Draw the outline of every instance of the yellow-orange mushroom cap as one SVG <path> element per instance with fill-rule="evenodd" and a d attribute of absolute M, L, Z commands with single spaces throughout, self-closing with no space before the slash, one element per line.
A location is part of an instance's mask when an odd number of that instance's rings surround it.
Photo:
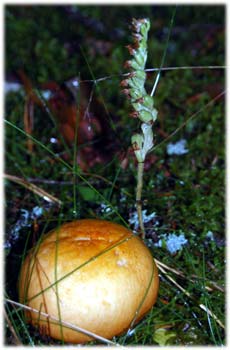
<path fill-rule="evenodd" d="M 129 230 L 122 226 L 105 220 L 83 219 L 64 224 L 46 234 L 40 243 L 30 251 L 22 265 L 19 281 L 19 295 L 20 301 L 31 308 L 47 314 L 52 318 L 31 311 L 25 311 L 27 321 L 39 327 L 41 333 L 72 343 L 83 343 L 93 339 L 89 336 L 60 324 L 62 320 L 108 339 L 127 330 L 134 319 L 139 320 L 149 311 L 156 301 L 159 285 L 159 281 L 157 267 L 149 250 L 140 239 Z M 55 323 L 53 317 L 61 321 Z"/>

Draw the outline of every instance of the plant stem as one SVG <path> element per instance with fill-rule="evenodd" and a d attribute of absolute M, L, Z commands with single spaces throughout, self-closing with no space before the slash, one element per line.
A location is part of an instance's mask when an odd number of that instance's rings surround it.
<path fill-rule="evenodd" d="M 144 162 L 138 162 L 137 182 L 136 197 L 136 202 L 138 217 L 142 240 L 143 239 L 145 238 L 145 230 L 143 221 L 142 210 L 142 196 L 143 180 Z"/>

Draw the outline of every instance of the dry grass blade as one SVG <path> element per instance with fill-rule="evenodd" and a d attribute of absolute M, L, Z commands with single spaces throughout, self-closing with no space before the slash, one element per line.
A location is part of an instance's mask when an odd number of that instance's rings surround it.
<path fill-rule="evenodd" d="M 49 202 L 53 202 L 58 204 L 60 206 L 62 205 L 62 201 L 61 201 L 44 190 L 33 184 L 32 184 L 26 180 L 13 175 L 8 174 L 4 174 L 4 176 L 5 178 L 18 184 L 23 186 L 41 197 L 45 200 Z"/>
<path fill-rule="evenodd" d="M 5 301 L 9 303 L 19 307 L 33 312 L 45 317 L 58 323 L 73 330 L 80 332 L 93 338 L 108 345 L 118 346 L 120 345 L 96 334 L 86 330 L 82 328 L 65 321 L 61 321 L 57 318 L 53 316 L 30 307 L 14 301 L 9 299 L 5 299 Z"/>
<path fill-rule="evenodd" d="M 210 316 L 214 319 L 215 319 L 216 322 L 224 329 L 225 329 L 225 325 L 223 325 L 223 324 L 212 311 L 208 309 L 205 305 L 201 304 L 199 304 L 199 307 L 203 310 Z"/>
<path fill-rule="evenodd" d="M 167 265 L 163 263 L 156 259 L 154 259 L 158 266 L 159 268 L 159 266 L 164 268 L 176 274 L 177 275 L 184 277 L 182 276 L 184 276 L 182 272 L 170 267 Z"/>
<path fill-rule="evenodd" d="M 13 339 L 14 344 L 18 346 L 22 345 L 22 344 L 18 337 L 10 320 L 8 316 L 6 311 L 4 309 L 4 316 L 8 325 L 9 328 L 14 340 Z"/>
<path fill-rule="evenodd" d="M 33 101 L 29 98 L 31 97 L 27 97 L 25 102 L 24 111 L 24 129 L 25 131 L 28 135 L 32 135 L 33 127 L 33 120 L 34 108 Z M 27 148 L 30 154 L 31 153 L 33 152 L 33 142 L 31 138 L 27 138 Z"/>
<path fill-rule="evenodd" d="M 159 269 L 165 276 L 168 280 L 169 280 L 179 289 L 188 297 L 193 300 L 194 299 L 190 293 L 179 284 L 169 275 L 167 273 L 162 266 L 161 266 L 158 261 L 157 265 Z M 225 329 L 225 327 L 223 324 L 217 317 L 214 313 L 202 304 L 199 304 L 199 307 L 203 310 L 210 316 L 219 324 L 221 328 Z"/>
<path fill-rule="evenodd" d="M 176 269 L 172 268 L 167 265 L 156 259 L 154 259 L 159 269 L 159 266 L 164 268 L 169 271 L 170 271 L 179 276 L 182 278 L 186 278 L 185 274 L 183 272 Z M 213 291 L 213 289 L 215 289 L 221 291 L 223 294 L 224 292 L 224 288 L 223 288 L 213 281 L 209 281 L 209 283 L 212 287 L 212 288 L 209 286 L 205 286 L 205 289 L 209 291 Z M 189 277 L 192 282 L 199 277 L 195 275 L 193 275 Z"/>

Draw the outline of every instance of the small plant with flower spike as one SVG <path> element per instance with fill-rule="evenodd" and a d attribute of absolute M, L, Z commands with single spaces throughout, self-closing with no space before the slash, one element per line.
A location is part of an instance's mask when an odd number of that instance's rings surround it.
<path fill-rule="evenodd" d="M 148 33 L 150 26 L 150 20 L 145 18 L 143 19 L 132 19 L 133 39 L 133 45 L 127 45 L 130 55 L 134 56 L 132 59 L 125 62 L 125 68 L 131 69 L 131 71 L 128 75 L 128 78 L 121 81 L 121 86 L 126 88 L 122 91 L 130 100 L 133 110 L 130 115 L 132 117 L 137 118 L 142 122 L 141 127 L 141 132 L 133 134 L 131 141 L 133 149 L 137 159 L 138 167 L 136 197 L 136 201 L 138 216 L 142 238 L 145 238 L 145 232 L 142 215 L 142 203 L 141 198 L 143 183 L 143 173 L 146 156 L 153 147 L 153 133 L 152 128 L 153 124 L 157 118 L 157 111 L 154 107 L 153 97 L 146 92 L 145 87 L 146 76 L 145 67 L 147 56 L 147 43 Z"/>

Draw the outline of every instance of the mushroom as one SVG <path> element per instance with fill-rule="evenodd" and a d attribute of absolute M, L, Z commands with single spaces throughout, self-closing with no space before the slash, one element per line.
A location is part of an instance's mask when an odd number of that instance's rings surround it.
<path fill-rule="evenodd" d="M 83 343 L 93 340 L 90 336 L 81 332 L 65 327 L 67 322 L 108 339 L 120 334 L 142 318 L 153 306 L 157 297 L 159 284 L 158 271 L 152 255 L 140 238 L 136 236 L 128 229 L 118 224 L 103 220 L 91 219 L 83 219 L 64 224 L 44 235 L 40 242 L 29 252 L 22 265 L 19 280 L 19 298 L 21 303 L 28 305 L 25 313 L 26 321 L 38 327 L 41 333 L 71 343 Z"/>

